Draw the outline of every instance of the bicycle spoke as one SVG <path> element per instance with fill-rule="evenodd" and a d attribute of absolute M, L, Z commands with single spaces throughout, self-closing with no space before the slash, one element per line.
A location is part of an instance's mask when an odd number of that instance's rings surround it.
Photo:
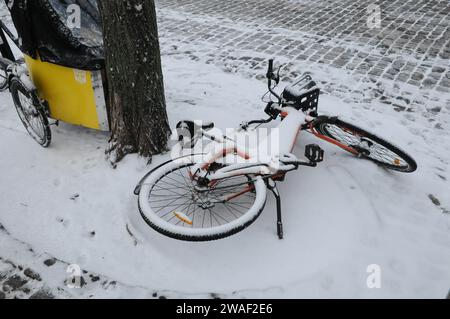
<path fill-rule="evenodd" d="M 355 133 L 350 130 L 347 130 L 337 125 L 326 124 L 325 129 L 329 134 L 331 136 L 342 144 L 356 148 L 359 147 L 367 152 L 367 154 L 361 154 L 364 156 L 378 162 L 393 166 L 402 167 L 407 167 L 408 163 L 396 153 L 365 136 L 359 135 Z"/>
<path fill-rule="evenodd" d="M 202 229 L 204 227 L 205 217 L 206 217 L 206 213 L 204 213 L 203 216 L 202 225 Z"/>
<path fill-rule="evenodd" d="M 155 214 L 159 213 L 162 210 L 167 207 L 173 206 L 172 205 L 172 203 L 176 202 L 176 201 L 180 199 L 177 199 L 173 200 L 167 204 L 161 207 L 162 206 L 156 208 L 159 208 L 159 210 L 155 211 Z"/>
<path fill-rule="evenodd" d="M 20 118 L 24 124 L 26 129 L 31 136 L 40 143 L 44 142 L 46 135 L 45 126 L 44 121 L 41 115 L 37 110 L 35 105 L 31 101 L 24 93 L 18 90 L 17 95 L 19 105 L 16 105 L 18 112 Z"/>
<path fill-rule="evenodd" d="M 244 213 L 242 212 L 236 208 L 230 205 L 229 208 L 235 211 L 241 215 Z"/>
<path fill-rule="evenodd" d="M 154 183 L 149 195 L 149 203 L 154 213 L 167 222 L 175 226 L 197 228 L 209 228 L 216 227 L 227 224 L 239 218 L 253 206 L 256 195 L 254 192 L 243 193 L 252 183 L 251 179 L 245 176 L 236 176 L 218 181 L 213 188 L 208 189 L 205 191 L 197 191 L 194 186 L 196 182 L 191 180 L 189 168 L 193 165 L 187 165 L 167 173 Z M 242 195 L 227 202 L 220 202 L 224 198 L 229 197 L 242 193 Z M 176 213 L 184 214 L 188 218 L 190 218 L 189 222 L 184 220 Z"/>
<path fill-rule="evenodd" d="M 210 213 L 210 217 L 213 217 L 219 227 L 221 225 L 220 223 L 211 209 L 208 209 L 208 210 Z"/>
<path fill-rule="evenodd" d="M 228 202 L 227 203 L 227 204 L 232 205 L 243 208 L 243 209 L 247 209 L 248 211 L 249 207 L 244 206 L 231 201 L 230 201 Z"/>
<path fill-rule="evenodd" d="M 236 217 L 234 218 L 238 218 L 238 216 L 236 216 L 234 212 L 225 204 L 223 206 L 234 216 Z"/>

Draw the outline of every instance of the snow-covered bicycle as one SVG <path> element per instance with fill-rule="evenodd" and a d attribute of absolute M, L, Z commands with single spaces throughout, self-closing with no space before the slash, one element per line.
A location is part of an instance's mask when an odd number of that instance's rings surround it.
<path fill-rule="evenodd" d="M 280 194 L 277 189 L 276 182 L 283 181 L 286 174 L 303 166 L 315 167 L 324 159 L 324 151 L 316 144 L 307 145 L 305 152 L 306 161 L 298 159 L 292 152 L 300 131 L 306 131 L 321 139 L 331 143 L 358 157 L 369 160 L 385 168 L 406 173 L 414 172 L 417 168 L 417 164 L 411 156 L 387 141 L 356 126 L 343 121 L 338 118 L 318 115 L 319 88 L 309 75 L 305 76 L 293 85 L 286 87 L 281 95 L 277 94 L 274 89 L 280 82 L 279 72 L 274 72 L 272 59 L 267 73 L 269 92 L 277 100 L 268 103 L 265 111 L 270 117 L 266 120 L 258 120 L 244 123 L 231 135 L 222 135 L 212 134 L 213 124 L 200 124 L 194 121 L 179 122 L 178 128 L 180 144 L 191 148 L 200 140 L 210 140 L 209 150 L 205 154 L 184 156 L 161 165 L 150 172 L 141 180 L 135 190 L 141 215 L 148 225 L 160 233 L 179 240 L 196 241 L 216 240 L 235 234 L 249 226 L 259 217 L 265 206 L 268 189 L 275 195 L 277 202 L 277 229 L 279 238 L 283 239 L 283 230 Z M 274 136 L 269 136 L 254 147 L 242 144 L 239 137 L 251 135 L 261 125 L 282 118 L 275 131 L 277 144 L 267 148 L 267 140 Z"/>

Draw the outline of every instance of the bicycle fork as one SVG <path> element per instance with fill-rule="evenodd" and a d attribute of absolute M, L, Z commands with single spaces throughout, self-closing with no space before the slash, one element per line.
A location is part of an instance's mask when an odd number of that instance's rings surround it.
<path fill-rule="evenodd" d="M 267 188 L 272 192 L 276 199 L 277 211 L 277 233 L 280 240 L 282 240 L 284 236 L 283 232 L 283 228 L 281 206 L 281 197 L 275 181 L 271 179 L 270 178 L 267 182 Z"/>

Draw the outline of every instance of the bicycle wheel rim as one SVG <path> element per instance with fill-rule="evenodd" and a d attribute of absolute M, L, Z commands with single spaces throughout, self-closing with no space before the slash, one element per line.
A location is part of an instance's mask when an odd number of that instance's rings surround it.
<path fill-rule="evenodd" d="M 152 173 L 143 183 L 139 197 L 139 206 L 143 219 L 154 229 L 167 236 L 177 239 L 193 241 L 204 241 L 224 238 L 236 233 L 251 224 L 259 215 L 262 211 L 266 200 L 266 191 L 264 183 L 259 177 L 253 183 L 255 191 L 254 196 L 254 201 L 250 207 L 239 217 L 236 208 L 240 206 L 235 206 L 226 214 L 221 216 L 227 220 L 227 224 L 216 214 L 209 214 L 216 217 L 209 218 L 204 212 L 210 209 L 199 210 L 202 208 L 197 206 L 197 217 L 193 217 L 189 210 L 195 210 L 191 204 L 191 208 L 184 212 L 183 217 L 188 217 L 192 225 L 183 222 L 174 217 L 175 206 L 168 207 L 165 211 L 162 209 L 158 211 L 161 207 L 161 202 L 154 202 L 159 206 L 152 206 L 150 195 L 159 181 L 169 174 L 181 168 L 186 169 L 194 164 L 183 164 L 172 162 Z M 180 200 L 167 204 L 174 205 L 183 204 Z M 166 217 L 175 223 L 165 220 L 160 216 L 168 213 Z M 235 214 L 235 219 L 231 221 L 227 218 L 233 215 Z M 201 223 L 209 227 L 197 227 Z M 238 205 L 242 204 L 242 198 L 238 200 Z M 179 187 L 177 193 L 183 195 Z M 184 207 L 189 207 L 189 203 L 184 203 Z M 222 188 L 224 184 L 222 182 L 220 187 Z M 204 222 L 203 216 L 207 216 Z M 176 182 L 171 181 L 172 184 Z M 157 197 L 156 201 L 160 199 Z"/>
<path fill-rule="evenodd" d="M 1 91 L 5 90 L 8 85 L 8 83 L 7 74 L 5 70 L 1 69 L 0 70 L 0 91 Z"/>
<path fill-rule="evenodd" d="M 42 111 L 36 108 L 31 98 L 30 93 L 25 90 L 20 83 L 14 81 L 13 86 L 13 90 L 12 94 L 17 113 L 20 119 L 28 133 L 37 143 L 44 147 L 48 146 L 50 142 L 50 134 L 48 126 L 48 121 Z M 26 108 L 33 111 L 28 111 L 24 108 Z"/>

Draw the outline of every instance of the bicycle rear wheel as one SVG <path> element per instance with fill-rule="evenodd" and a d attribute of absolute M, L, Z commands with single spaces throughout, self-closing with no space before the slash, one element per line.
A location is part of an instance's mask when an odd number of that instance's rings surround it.
<path fill-rule="evenodd" d="M 8 86 L 7 71 L 2 68 L 0 68 L 0 92 L 2 92 L 6 90 Z"/>
<path fill-rule="evenodd" d="M 197 182 L 190 178 L 190 168 L 195 164 L 176 161 L 172 161 L 156 170 L 143 181 L 139 195 L 138 205 L 141 215 L 148 225 L 160 233 L 175 239 L 189 241 L 209 241 L 216 240 L 230 236 L 244 229 L 254 222 L 260 215 L 266 203 L 266 189 L 264 181 L 260 177 L 251 178 L 244 176 L 237 176 L 222 180 L 212 187 L 198 188 Z"/>
<path fill-rule="evenodd" d="M 10 91 L 18 114 L 21 121 L 29 134 L 37 143 L 43 147 L 48 147 L 51 142 L 51 132 L 49 122 L 46 113 L 40 105 L 35 105 L 35 99 L 32 92 L 31 92 L 23 85 L 19 79 L 12 79 L 10 87 Z"/>
<path fill-rule="evenodd" d="M 331 142 L 335 141 L 335 144 L 358 156 L 369 160 L 380 166 L 393 170 L 406 173 L 414 172 L 417 168 L 417 164 L 412 157 L 398 147 L 387 141 L 352 124 L 348 123 L 336 118 L 322 117 L 315 122 L 313 128 L 318 132 L 313 132 L 319 137 L 325 139 L 331 139 Z"/>

